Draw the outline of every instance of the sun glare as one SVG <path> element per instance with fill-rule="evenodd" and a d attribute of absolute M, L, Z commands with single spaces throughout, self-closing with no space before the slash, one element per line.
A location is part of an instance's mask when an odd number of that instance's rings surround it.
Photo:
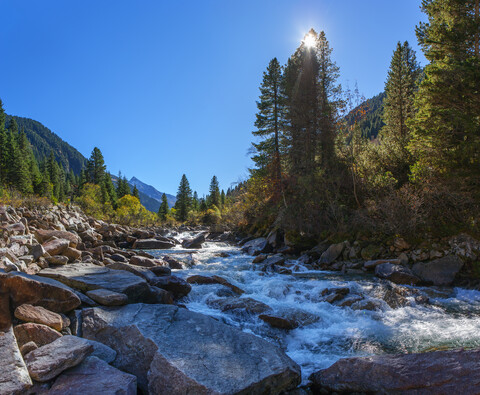
<path fill-rule="evenodd" d="M 311 48 L 315 46 L 316 39 L 315 38 L 312 34 L 307 34 L 303 40 L 304 41 L 302 41 L 307 48 Z"/>

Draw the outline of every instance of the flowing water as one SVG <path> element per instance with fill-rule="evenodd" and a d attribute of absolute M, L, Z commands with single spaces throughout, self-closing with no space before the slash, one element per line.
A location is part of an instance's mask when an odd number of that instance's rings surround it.
<path fill-rule="evenodd" d="M 221 311 L 211 302 L 232 296 L 227 288 L 219 284 L 203 285 L 192 285 L 192 291 L 182 302 L 191 310 L 208 315 L 247 332 L 263 338 L 282 347 L 289 356 L 301 366 L 304 381 L 312 372 L 329 366 L 341 358 L 388 353 L 418 352 L 461 347 L 480 347 L 480 292 L 456 288 L 408 287 L 414 295 L 408 296 L 405 307 L 391 308 L 382 298 L 385 292 L 385 284 L 372 276 L 364 275 L 351 276 L 325 271 L 308 271 L 298 263 L 293 275 L 277 274 L 267 274 L 255 268 L 252 262 L 253 257 L 244 253 L 237 247 L 222 243 L 207 242 L 203 244 L 203 248 L 193 253 L 196 264 L 187 269 L 171 271 L 176 275 L 185 278 L 196 273 L 205 276 L 219 275 L 246 292 L 239 298 L 251 298 L 271 306 L 273 315 L 292 318 L 303 324 L 296 329 L 288 331 L 272 328 L 253 314 L 249 314 L 244 311 Z M 325 288 L 349 287 L 351 293 L 360 295 L 379 306 L 376 310 L 355 310 L 349 307 L 340 307 L 325 301 L 321 294 Z M 166 254 L 187 262 L 193 250 L 184 250 L 179 246 L 170 250 L 151 252 L 158 257 Z M 419 304 L 414 298 L 419 295 L 429 296 L 429 303 Z M 176 235 L 180 240 L 193 234 Z M 229 257 L 221 257 L 219 253 L 227 253 Z"/>

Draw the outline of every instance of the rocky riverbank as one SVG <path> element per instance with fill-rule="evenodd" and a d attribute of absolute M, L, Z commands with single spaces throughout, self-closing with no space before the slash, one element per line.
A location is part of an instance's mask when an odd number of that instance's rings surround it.
<path fill-rule="evenodd" d="M 185 275 L 185 268 L 203 267 L 198 255 L 206 243 L 237 240 L 231 233 L 212 233 L 204 229 L 182 234 L 187 228 L 168 230 L 159 228 L 141 229 L 106 223 L 87 217 L 75 207 L 56 207 L 42 209 L 0 207 L 0 352 L 5 366 L 0 373 L 0 394 L 157 393 L 234 394 L 338 392 L 445 391 L 459 385 L 467 391 L 469 383 L 478 383 L 474 362 L 477 351 L 444 352 L 390 356 L 346 358 L 311 375 L 308 386 L 295 389 L 300 383 L 300 367 L 284 353 L 284 348 L 228 324 L 228 320 L 214 318 L 186 309 L 183 303 L 195 302 L 202 287 L 219 287 L 204 300 L 210 308 L 246 321 L 260 322 L 273 329 L 275 338 L 315 323 L 322 326 L 322 317 L 298 310 L 284 316 L 275 308 L 252 297 L 245 289 L 249 284 L 200 271 Z M 264 238 L 250 238 L 240 241 L 243 250 L 254 257 L 245 256 L 248 272 L 281 277 L 321 269 L 347 276 L 377 276 L 379 294 L 373 298 L 355 286 L 330 286 L 322 288 L 317 295 L 308 290 L 303 297 L 300 290 L 277 283 L 271 293 L 289 295 L 336 308 L 373 313 L 386 306 L 393 310 L 413 304 L 420 306 L 428 302 L 428 296 L 411 285 L 436 284 L 447 288 L 460 282 L 462 273 L 476 258 L 480 250 L 476 241 L 465 236 L 450 240 L 426 256 L 421 247 L 408 245 L 402 238 L 380 248 L 369 242 L 322 243 L 302 253 L 277 230 Z M 219 259 L 236 260 L 224 251 L 213 254 Z M 377 375 L 375 380 L 365 379 L 370 373 Z M 165 251 L 148 253 L 149 249 Z"/>

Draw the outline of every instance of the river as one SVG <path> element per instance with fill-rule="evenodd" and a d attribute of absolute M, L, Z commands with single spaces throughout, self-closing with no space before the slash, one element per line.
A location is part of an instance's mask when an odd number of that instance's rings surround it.
<path fill-rule="evenodd" d="M 201 285 L 192 285 L 192 292 L 181 301 L 191 310 L 208 315 L 249 333 L 254 334 L 278 345 L 295 361 L 301 366 L 304 383 L 312 372 L 330 366 L 340 358 L 388 353 L 420 352 L 441 349 L 480 347 L 480 292 L 458 288 L 418 287 L 406 287 L 415 294 L 407 297 L 403 307 L 392 308 L 383 300 L 386 284 L 371 275 L 343 275 L 336 272 L 309 271 L 296 261 L 295 270 L 291 275 L 279 274 L 268 274 L 254 268 L 251 262 L 253 257 L 242 252 L 240 248 L 223 243 L 205 242 L 202 249 L 193 252 L 197 264 L 182 270 L 172 270 L 173 274 L 184 278 L 196 274 L 207 276 L 219 275 L 246 292 L 240 298 L 251 298 L 271 306 L 274 315 L 293 318 L 302 323 L 301 327 L 288 331 L 272 328 L 255 315 L 239 311 L 220 311 L 212 302 L 232 296 L 227 288 L 219 284 Z M 326 302 L 321 294 L 325 288 L 349 287 L 351 294 L 357 294 L 378 306 L 376 310 L 355 310 L 350 307 L 342 307 Z M 193 253 L 178 246 L 173 249 L 150 251 L 157 257 L 167 254 L 183 261 Z M 428 303 L 417 303 L 417 296 L 429 299 Z M 191 237 L 192 233 L 174 236 L 179 239 Z"/>

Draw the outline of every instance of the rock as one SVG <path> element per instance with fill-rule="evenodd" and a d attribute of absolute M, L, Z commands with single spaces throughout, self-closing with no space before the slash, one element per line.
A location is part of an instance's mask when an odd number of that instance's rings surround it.
<path fill-rule="evenodd" d="M 285 262 L 285 256 L 281 254 L 278 254 L 267 257 L 262 263 L 262 264 L 266 266 L 275 265 L 283 265 Z"/>
<path fill-rule="evenodd" d="M 109 365 L 104 361 L 94 356 L 89 356 L 83 362 L 75 367 L 64 372 L 57 378 L 48 393 L 48 395 L 67 395 L 90 394 L 115 395 L 137 395 L 137 380 L 135 376 L 121 371 Z"/>
<path fill-rule="evenodd" d="M 310 379 L 315 389 L 332 392 L 349 393 L 353 392 L 387 394 L 467 394 L 476 393 L 480 385 L 480 372 L 478 365 L 480 350 L 457 350 L 441 351 L 417 354 L 383 355 L 342 359 L 327 369 L 321 370 L 311 375 Z"/>
<path fill-rule="evenodd" d="M 30 275 L 23 273 L 9 273 L 7 275 L 0 273 L 0 289 L 5 289 L 9 291 L 13 309 L 23 304 L 30 304 L 43 307 L 54 312 L 61 313 L 71 311 L 80 305 L 81 301 L 72 289 L 57 281 L 35 275 Z"/>
<path fill-rule="evenodd" d="M 174 247 L 175 243 L 174 242 L 166 238 L 161 240 L 153 239 L 144 239 L 136 240 L 134 244 L 133 245 L 133 249 L 169 249 Z"/>
<path fill-rule="evenodd" d="M 193 275 L 187 278 L 187 282 L 190 284 L 219 284 L 227 287 L 239 295 L 243 294 L 244 292 L 243 290 L 235 286 L 222 277 L 214 275 L 210 277 L 208 276 L 197 275 Z"/>
<path fill-rule="evenodd" d="M 26 343 L 20 347 L 20 351 L 22 356 L 23 357 L 30 352 L 38 348 L 38 347 L 35 342 L 31 341 Z"/>
<path fill-rule="evenodd" d="M 98 303 L 105 306 L 119 306 L 124 305 L 128 302 L 128 298 L 125 294 L 112 291 L 104 289 L 97 289 L 86 292 L 86 295 Z"/>
<path fill-rule="evenodd" d="M 284 318 L 272 315 L 262 314 L 258 316 L 261 320 L 267 323 L 272 327 L 282 329 L 289 330 L 297 328 L 299 325 L 297 322 Z"/>
<path fill-rule="evenodd" d="M 51 265 L 63 265 L 67 264 L 69 260 L 68 257 L 61 255 L 53 255 L 55 256 L 50 256 L 46 258 L 47 262 Z"/>
<path fill-rule="evenodd" d="M 145 267 L 150 268 L 148 267 L 153 267 L 157 266 L 157 263 L 152 259 L 145 257 L 136 255 L 130 258 L 130 264 L 133 265 Z"/>
<path fill-rule="evenodd" d="M 410 244 L 406 242 L 403 238 L 395 238 L 393 245 L 397 250 L 402 251 L 407 250 L 411 248 Z"/>
<path fill-rule="evenodd" d="M 74 248 L 70 247 L 68 247 L 63 253 L 63 255 L 67 257 L 69 260 L 70 261 L 81 260 L 82 254 L 82 252 Z"/>
<path fill-rule="evenodd" d="M 162 260 L 167 263 L 168 267 L 171 269 L 180 269 L 180 270 L 184 268 L 182 262 L 170 256 L 166 255 L 162 257 Z"/>
<path fill-rule="evenodd" d="M 411 270 L 406 267 L 400 265 L 396 265 L 388 262 L 376 266 L 375 270 L 375 274 L 377 277 L 389 280 L 397 284 L 406 284 L 415 285 L 421 280 L 411 272 Z"/>
<path fill-rule="evenodd" d="M 446 285 L 452 285 L 456 275 L 462 268 L 464 263 L 459 257 L 450 255 L 428 262 L 423 262 L 415 263 L 412 268 L 413 273 L 426 283 L 432 283 L 437 286 Z"/>
<path fill-rule="evenodd" d="M 60 255 L 68 248 L 70 243 L 68 240 L 64 239 L 53 239 L 43 244 L 43 246 L 46 252 L 52 256 L 55 255 Z"/>
<path fill-rule="evenodd" d="M 253 240 L 249 241 L 243 245 L 242 250 L 250 255 L 257 255 L 261 253 L 266 253 L 271 252 L 272 249 L 270 245 L 267 243 L 266 238 L 258 238 Z"/>
<path fill-rule="evenodd" d="M 266 239 L 268 244 L 274 249 L 276 249 L 282 246 L 284 238 L 284 233 L 282 230 L 278 229 L 273 229 L 268 235 Z"/>
<path fill-rule="evenodd" d="M 162 277 L 157 277 L 153 284 L 154 285 L 171 293 L 176 298 L 180 298 L 187 295 L 191 290 L 191 286 L 186 281 L 179 277 L 175 276 L 164 276 Z"/>
<path fill-rule="evenodd" d="M 18 395 L 25 394 L 32 385 L 32 381 L 31 380 L 14 336 L 12 329 L 11 328 L 4 332 L 0 332 L 0 359 L 2 368 L 0 370 L 0 394 L 5 395 Z"/>
<path fill-rule="evenodd" d="M 10 328 L 11 324 L 10 301 L 8 290 L 6 290 L 0 289 L 0 332 L 5 331 L 6 331 Z"/>
<path fill-rule="evenodd" d="M 241 310 L 252 314 L 261 314 L 271 310 L 271 308 L 267 305 L 251 298 L 245 298 L 227 297 L 229 298 L 219 299 L 207 302 L 211 307 L 218 308 L 224 312 L 229 311 Z"/>
<path fill-rule="evenodd" d="M 154 286 L 150 286 L 150 288 L 151 292 L 155 299 L 152 301 L 153 303 L 166 304 L 174 304 L 174 297 L 171 293 L 166 290 Z"/>
<path fill-rule="evenodd" d="M 83 292 L 101 288 L 128 295 L 129 302 L 136 302 L 145 301 L 151 296 L 149 287 L 146 281 L 142 278 L 124 270 L 114 270 L 88 263 L 75 263 L 53 269 L 44 269 L 38 273 L 41 276 L 53 278 L 67 285 L 77 289 Z"/>
<path fill-rule="evenodd" d="M 144 393 L 159 394 L 245 394 L 276 393 L 295 388 L 300 382 L 300 368 L 278 348 L 269 342 L 226 325 L 211 318 L 176 306 L 134 304 L 114 309 L 91 308 L 83 310 L 83 333 L 86 338 L 103 342 L 118 352 L 113 366 L 137 376 L 138 384 Z"/>
<path fill-rule="evenodd" d="M 170 276 L 171 274 L 171 268 L 166 266 L 157 266 L 153 268 L 148 269 L 152 272 L 157 276 Z"/>
<path fill-rule="evenodd" d="M 72 232 L 55 230 L 46 230 L 38 229 L 35 233 L 36 238 L 42 243 L 53 237 L 60 239 L 64 239 L 69 241 L 69 246 L 75 249 L 81 241 L 80 237 L 73 233 Z"/>
<path fill-rule="evenodd" d="M 45 256 L 47 253 L 43 246 L 41 244 L 37 244 L 33 246 L 31 250 L 31 254 L 33 255 L 35 261 L 36 261 L 40 258 Z"/>
<path fill-rule="evenodd" d="M 380 310 L 382 306 L 380 301 L 375 300 L 371 299 L 362 299 L 353 303 L 350 307 L 354 310 L 367 310 L 369 311 Z"/>
<path fill-rule="evenodd" d="M 398 260 L 401 262 L 399 263 L 405 266 L 409 263 L 409 258 L 406 253 L 403 252 L 398 256 Z"/>
<path fill-rule="evenodd" d="M 116 351 L 104 344 L 93 340 L 87 340 L 93 347 L 93 351 L 90 355 L 98 358 L 108 363 L 110 363 L 114 361 L 117 355 Z"/>
<path fill-rule="evenodd" d="M 14 327 L 14 332 L 17 342 L 20 347 L 29 342 L 33 341 L 36 345 L 40 347 L 50 343 L 63 336 L 62 334 L 46 325 L 34 323 L 25 323 Z"/>
<path fill-rule="evenodd" d="M 364 298 L 363 297 L 359 295 L 353 294 L 354 295 L 349 295 L 343 298 L 343 299 L 336 304 L 341 307 L 350 307 L 355 303 L 360 301 Z"/>
<path fill-rule="evenodd" d="M 51 380 L 67 369 L 75 366 L 82 362 L 93 350 L 93 346 L 86 340 L 78 337 L 77 336 L 64 336 L 47 345 L 40 347 L 26 355 L 25 360 L 30 376 L 37 381 L 43 382 Z"/>
<path fill-rule="evenodd" d="M 362 259 L 367 260 L 373 260 L 377 258 L 380 255 L 382 248 L 381 246 L 370 244 L 362 249 L 360 254 L 361 254 Z"/>
<path fill-rule="evenodd" d="M 261 263 L 266 260 L 268 256 L 264 254 L 259 254 L 261 255 L 257 255 L 253 260 L 252 263 L 254 264 Z"/>
<path fill-rule="evenodd" d="M 149 282 L 155 280 L 156 276 L 152 271 L 146 268 L 141 267 L 121 262 L 115 262 L 105 266 L 109 269 L 116 270 L 124 270 L 136 275 L 144 279 Z M 170 274 L 170 270 L 168 273 Z"/>
<path fill-rule="evenodd" d="M 323 252 L 320 258 L 320 264 L 330 264 L 334 262 L 337 258 L 339 258 L 343 251 L 345 247 L 345 242 L 334 244 L 330 245 L 327 250 Z"/>
<path fill-rule="evenodd" d="M 396 265 L 400 265 L 401 263 L 400 259 L 381 259 L 377 260 L 372 260 L 364 262 L 364 263 L 363 267 L 368 270 L 371 270 L 376 268 L 376 266 L 377 266 L 384 263 L 391 263 Z"/>
<path fill-rule="evenodd" d="M 109 258 L 116 262 L 127 263 L 128 263 L 128 259 L 124 256 L 120 254 L 112 254 Z"/>
<path fill-rule="evenodd" d="M 20 222 L 18 223 L 12 224 L 7 226 L 6 230 L 12 234 L 16 234 L 23 235 L 25 232 L 26 228 L 24 224 Z"/>
<path fill-rule="evenodd" d="M 206 238 L 206 234 L 205 233 L 201 233 L 193 238 L 194 239 L 187 239 L 182 241 L 182 247 L 188 249 L 201 249 L 202 247 L 202 243 L 205 242 Z"/>
<path fill-rule="evenodd" d="M 29 322 L 46 325 L 58 331 L 60 331 L 67 326 L 66 323 L 60 314 L 52 312 L 40 306 L 35 306 L 28 304 L 23 304 L 15 309 L 14 315 L 18 319 L 25 322 Z"/>

